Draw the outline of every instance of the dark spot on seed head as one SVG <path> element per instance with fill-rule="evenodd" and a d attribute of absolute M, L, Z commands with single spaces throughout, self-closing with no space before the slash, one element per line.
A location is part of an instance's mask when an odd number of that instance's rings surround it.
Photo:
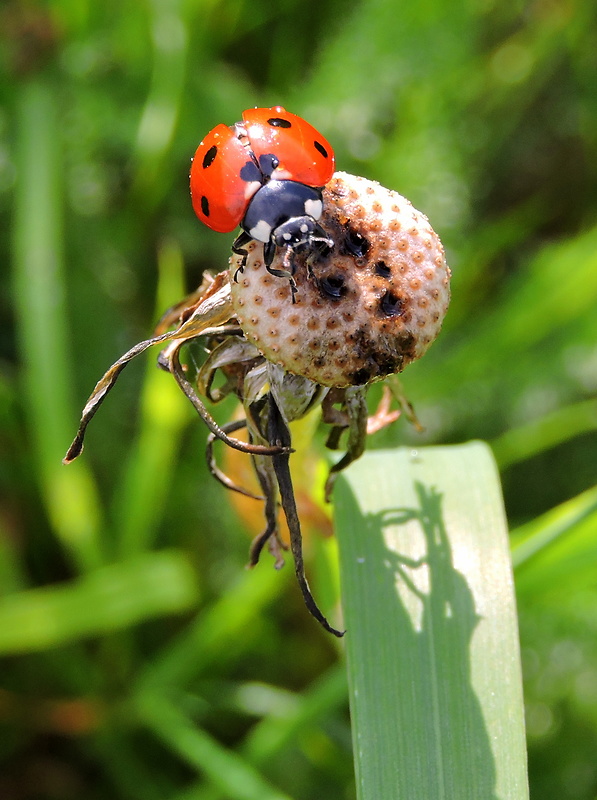
<path fill-rule="evenodd" d="M 403 314 L 404 306 L 402 299 L 389 290 L 385 292 L 380 301 L 380 308 L 383 314 L 387 316 L 400 316 Z"/>
<path fill-rule="evenodd" d="M 329 155 L 326 148 L 325 148 L 323 144 L 316 140 L 314 142 L 314 146 L 319 153 L 325 158 L 329 158 Z"/>
<path fill-rule="evenodd" d="M 327 298 L 337 299 L 345 295 L 347 290 L 343 276 L 336 276 L 332 275 L 319 280 L 318 285 L 322 295 Z"/>
<path fill-rule="evenodd" d="M 374 269 L 376 274 L 380 277 L 385 278 L 391 278 L 391 270 L 383 260 L 379 260 L 381 261 L 376 262 Z"/>
<path fill-rule="evenodd" d="M 289 120 L 278 117 L 274 117 L 267 120 L 268 124 L 273 127 L 285 128 L 289 128 L 293 125 Z"/>
<path fill-rule="evenodd" d="M 201 206 L 201 210 L 204 216 L 209 217 L 210 212 L 208 199 L 206 196 L 202 196 L 201 199 L 200 204 Z"/>
<path fill-rule="evenodd" d="M 350 374 L 350 378 L 352 385 L 359 386 L 367 383 L 371 377 L 371 373 L 367 368 L 362 368 L 357 370 Z"/>
<path fill-rule="evenodd" d="M 205 154 L 203 158 L 202 165 L 203 168 L 206 169 L 213 163 L 217 154 L 218 147 L 214 144 Z"/>
<path fill-rule="evenodd" d="M 365 256 L 369 249 L 370 245 L 368 240 L 354 229 L 347 227 L 345 230 L 345 235 L 343 241 L 343 249 L 345 253 L 352 255 L 358 258 Z"/>
<path fill-rule="evenodd" d="M 364 328 L 361 328 L 355 332 L 353 352 L 355 357 L 363 366 L 348 375 L 352 385 L 362 385 L 374 380 L 378 380 L 390 374 L 401 372 L 403 368 L 415 358 L 415 340 L 413 335 L 409 333 L 404 333 L 392 337 L 392 347 L 388 350 L 387 343 L 379 347 Z"/>

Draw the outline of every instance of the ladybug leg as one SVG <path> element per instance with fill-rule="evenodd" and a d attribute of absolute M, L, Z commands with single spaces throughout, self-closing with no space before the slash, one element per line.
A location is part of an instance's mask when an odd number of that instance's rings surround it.
<path fill-rule="evenodd" d="M 249 253 L 245 246 L 253 239 L 244 229 L 236 238 L 232 245 L 232 252 L 237 255 L 241 255 L 241 263 L 234 275 L 234 281 L 237 282 L 238 278 L 238 274 L 243 272 Z"/>
<path fill-rule="evenodd" d="M 264 244 L 264 262 L 267 269 L 269 271 L 273 274 L 276 274 L 270 268 L 276 253 L 276 246 L 274 242 L 270 239 L 267 243 Z"/>
<path fill-rule="evenodd" d="M 292 294 L 292 303 L 296 303 L 295 296 L 297 291 L 297 287 L 293 276 L 295 271 L 294 258 L 294 250 L 289 245 L 285 251 L 282 264 L 285 269 L 275 269 L 271 267 L 276 248 L 275 243 L 270 240 L 265 246 L 264 251 L 264 259 L 266 268 L 273 276 L 283 278 L 288 278 Z"/>
<path fill-rule="evenodd" d="M 324 246 L 330 250 L 334 248 L 335 244 L 334 240 L 330 238 L 324 228 L 318 223 L 315 228 L 311 237 L 311 242 L 316 242 Z"/>

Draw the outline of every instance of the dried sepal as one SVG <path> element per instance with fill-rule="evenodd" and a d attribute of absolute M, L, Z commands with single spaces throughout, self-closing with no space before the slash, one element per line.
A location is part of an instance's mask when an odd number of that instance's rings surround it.
<path fill-rule="evenodd" d="M 306 605 L 313 617 L 318 620 L 324 629 L 338 637 L 344 636 L 344 632 L 333 627 L 319 609 L 313 597 L 305 574 L 302 547 L 302 537 L 289 465 L 289 454 L 283 451 L 271 457 L 281 496 L 282 505 L 290 533 L 291 550 L 293 555 L 296 576 Z M 270 443 L 289 448 L 291 444 L 290 431 L 272 395 L 270 398 L 268 431 Z"/>
<path fill-rule="evenodd" d="M 215 434 L 210 432 L 207 438 L 206 447 L 205 451 L 207 464 L 210 474 L 227 489 L 238 493 L 244 496 L 260 501 L 264 501 L 266 497 L 257 494 L 235 483 L 218 467 L 213 451 L 213 443 L 220 438 Z M 222 426 L 222 430 L 228 435 L 242 429 L 246 429 L 247 426 L 246 419 L 241 419 L 226 424 Z"/>
<path fill-rule="evenodd" d="M 233 315 L 230 299 L 230 288 L 227 273 L 220 273 L 209 284 L 201 297 L 187 313 L 183 315 L 180 325 L 173 331 L 163 333 L 137 344 L 114 363 L 97 383 L 84 408 L 76 435 L 63 460 L 65 464 L 72 462 L 83 450 L 85 433 L 88 425 L 109 392 L 113 387 L 119 375 L 128 363 L 154 345 L 168 343 L 161 362 L 172 373 L 191 402 L 212 433 L 230 446 L 245 452 L 256 452 L 269 455 L 279 452 L 278 448 L 248 444 L 227 435 L 209 413 L 186 378 L 179 359 L 180 348 L 186 343 L 227 322 Z"/>

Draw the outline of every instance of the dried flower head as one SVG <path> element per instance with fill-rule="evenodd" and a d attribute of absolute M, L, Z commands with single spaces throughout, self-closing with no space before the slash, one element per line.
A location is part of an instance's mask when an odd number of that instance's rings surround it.
<path fill-rule="evenodd" d="M 342 432 L 348 432 L 346 453 L 331 469 L 325 489 L 329 500 L 336 475 L 364 452 L 366 435 L 394 421 L 403 409 L 412 420 L 416 419 L 392 377 L 375 414 L 369 418 L 365 395 L 369 384 L 400 372 L 409 363 L 422 356 L 439 332 L 449 301 L 449 273 L 441 243 L 427 221 L 406 199 L 372 181 L 338 172 L 323 190 L 324 208 L 321 224 L 327 235 L 301 249 L 280 247 L 271 264 L 265 265 L 263 242 L 247 242 L 246 253 L 232 255 L 229 271 L 206 277 L 198 290 L 164 314 L 154 337 L 138 344 L 119 359 L 99 381 L 85 407 L 76 437 L 64 460 L 68 463 L 81 453 L 86 427 L 127 363 L 154 344 L 164 345 L 157 363 L 172 374 L 210 430 L 206 451 L 212 474 L 228 488 L 256 498 L 264 503 L 266 526 L 251 546 L 250 565 L 255 565 L 266 544 L 279 568 L 283 563 L 277 516 L 278 497 L 286 516 L 297 578 L 308 608 L 325 629 L 339 636 L 343 634 L 331 626 L 316 604 L 305 577 L 300 526 L 289 467 L 291 448 L 289 425 L 320 403 L 324 422 L 332 425 L 326 446 L 338 449 Z M 211 447 L 216 439 L 251 455 L 262 493 L 259 497 L 234 484 L 216 465 Z M 215 403 L 233 393 L 244 407 L 245 419 L 219 426 L 205 407 L 202 396 Z M 195 374 L 180 361 L 182 346 L 201 337 L 208 356 Z M 241 442 L 232 435 L 241 428 L 247 429 L 248 442 Z M 224 377 L 224 384 L 214 389 L 214 378 L 219 371 Z M 390 397 L 395 397 L 401 410 L 390 410 Z"/>
<path fill-rule="evenodd" d="M 291 285 L 268 272 L 263 262 L 263 246 L 255 244 L 242 268 L 240 256 L 231 258 L 233 308 L 245 335 L 272 362 L 288 371 L 328 387 L 345 387 L 369 384 L 399 371 L 424 354 L 439 332 L 449 301 L 449 272 L 441 243 L 425 216 L 416 210 L 407 199 L 373 181 L 338 172 L 324 189 L 324 211 L 321 222 L 336 246 L 295 256 L 294 297 L 291 304 Z M 284 270 L 282 252 L 272 263 L 272 269 Z"/>

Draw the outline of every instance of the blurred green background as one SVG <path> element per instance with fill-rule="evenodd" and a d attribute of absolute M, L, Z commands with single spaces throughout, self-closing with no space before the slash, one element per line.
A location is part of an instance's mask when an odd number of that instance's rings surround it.
<path fill-rule="evenodd" d="M 259 503 L 242 511 L 207 474 L 203 453 L 206 432 L 151 355 L 130 366 L 91 427 L 81 462 L 66 468 L 59 463 L 75 431 L 80 409 L 100 374 L 124 351 L 149 335 L 161 311 L 199 283 L 203 270 L 224 268 L 232 238 L 203 229 L 191 211 L 187 182 L 190 157 L 201 138 L 218 122 L 232 123 L 250 106 L 282 104 L 315 124 L 335 146 L 339 168 L 375 179 L 407 196 L 441 234 L 453 272 L 453 301 L 442 334 L 427 356 L 404 374 L 404 387 L 427 431 L 420 436 L 402 422 L 372 438 L 370 447 L 488 439 L 499 463 L 514 541 L 527 713 L 531 797 L 543 800 L 595 800 L 597 787 L 597 6 L 593 0 L 434 0 L 301 3 L 229 0 L 56 0 L 49 2 L 5 0 L 0 9 L 0 314 L 0 794 L 1 800 L 287 798 L 306 800 L 355 797 L 345 679 L 340 647 L 306 613 L 289 568 L 276 574 L 267 559 L 251 574 L 244 571 L 250 535 L 260 529 Z M 313 495 L 308 457 L 322 459 L 322 439 L 315 433 L 310 455 L 295 460 L 313 587 L 324 608 L 335 606 L 334 546 L 328 518 Z M 539 552 L 524 550 L 527 535 L 544 536 Z M 222 422 L 235 412 L 233 402 L 213 411 Z"/>

